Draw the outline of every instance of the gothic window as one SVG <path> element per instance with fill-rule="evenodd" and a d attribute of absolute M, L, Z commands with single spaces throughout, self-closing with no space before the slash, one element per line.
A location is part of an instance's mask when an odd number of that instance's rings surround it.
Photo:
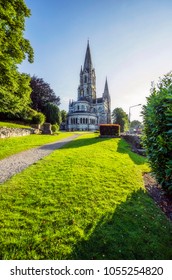
<path fill-rule="evenodd" d="M 86 125 L 88 123 L 88 119 L 86 117 Z"/>
<path fill-rule="evenodd" d="M 87 83 L 87 76 L 85 76 L 84 79 L 84 83 Z"/>
<path fill-rule="evenodd" d="M 79 106 L 78 104 L 77 109 L 79 112 Z"/>
<path fill-rule="evenodd" d="M 83 124 L 85 124 L 85 118 L 83 118 Z"/>
<path fill-rule="evenodd" d="M 80 124 L 82 124 L 82 118 L 80 118 Z"/>

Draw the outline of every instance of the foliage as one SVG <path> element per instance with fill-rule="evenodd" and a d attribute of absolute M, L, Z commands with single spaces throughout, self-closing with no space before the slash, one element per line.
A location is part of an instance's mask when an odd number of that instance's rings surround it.
<path fill-rule="evenodd" d="M 61 110 L 61 120 L 64 124 L 66 122 L 67 114 L 68 113 L 64 110 Z"/>
<path fill-rule="evenodd" d="M 151 90 L 151 94 L 147 99 L 147 105 L 143 107 L 144 127 L 144 135 L 143 142 L 146 149 L 149 161 L 156 178 L 163 188 L 167 189 L 168 191 L 172 192 L 172 72 L 162 77 L 156 87 L 153 83 Z"/>
<path fill-rule="evenodd" d="M 17 113 L 21 112 L 23 108 L 27 107 L 30 102 L 30 95 L 31 91 L 30 86 L 30 78 L 28 75 L 19 73 L 18 70 L 17 65 L 21 63 L 27 55 L 29 62 L 33 62 L 33 50 L 31 46 L 29 41 L 23 37 L 23 33 L 25 29 L 25 18 L 30 16 L 30 11 L 25 4 L 23 0 L 17 0 L 1 1 L 0 2 L 0 112 L 6 113 L 11 112 L 15 115 Z"/>
<path fill-rule="evenodd" d="M 57 133 L 59 130 L 59 125 L 57 124 L 53 124 L 51 127 L 51 129 L 53 133 Z"/>
<path fill-rule="evenodd" d="M 32 119 L 32 123 L 35 124 L 43 124 L 45 121 L 45 115 L 43 113 L 39 112 L 38 112 L 34 115 L 33 115 Z"/>
<path fill-rule="evenodd" d="M 45 106 L 44 111 L 44 113 L 46 117 L 46 121 L 52 124 L 56 124 L 60 125 L 61 121 L 61 115 L 60 110 L 57 106 L 57 105 L 51 103 L 47 103 Z"/>
<path fill-rule="evenodd" d="M 1 214 L 0 229 L 0 259 L 54 259 L 58 260 L 75 259 L 132 259 L 172 259 L 171 239 L 172 226 L 165 216 L 144 190 L 142 176 L 142 172 L 149 171 L 144 158 L 131 152 L 125 142 L 120 139 L 101 139 L 94 134 L 88 134 L 78 138 L 25 170 L 20 175 L 19 173 L 0 187 L 0 210 Z"/>
<path fill-rule="evenodd" d="M 44 113 L 45 107 L 48 104 L 46 103 L 51 103 L 58 106 L 60 103 L 60 98 L 56 96 L 53 90 L 48 83 L 44 82 L 44 80 L 35 76 L 34 75 L 31 79 L 30 85 L 32 90 L 31 95 L 31 101 L 32 99 L 31 107 L 36 110 L 40 112 Z"/>
<path fill-rule="evenodd" d="M 100 127 L 100 135 L 103 136 L 115 136 L 119 137 L 120 133 L 120 125 L 114 124 L 101 124 Z"/>
<path fill-rule="evenodd" d="M 47 143 L 55 142 L 56 141 L 67 137 L 72 135 L 74 134 L 70 132 L 60 133 L 59 131 L 58 136 L 54 135 L 37 135 L 33 134 L 28 136 L 18 137 L 13 137 L 4 139 L 0 139 L 0 159 L 10 156 L 19 152 L 23 151 L 43 145 Z M 9 126 L 7 127 L 10 127 L 10 123 Z"/>
<path fill-rule="evenodd" d="M 121 133 L 122 132 L 124 132 L 128 130 L 128 116 L 124 111 L 122 108 L 115 108 L 112 113 L 112 117 L 114 125 L 115 124 L 119 124 L 120 126 Z"/>

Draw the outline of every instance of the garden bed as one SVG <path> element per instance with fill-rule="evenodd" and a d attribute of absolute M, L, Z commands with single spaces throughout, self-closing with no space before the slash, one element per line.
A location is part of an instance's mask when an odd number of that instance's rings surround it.
<path fill-rule="evenodd" d="M 144 173 L 144 181 L 145 187 L 147 190 L 149 194 L 153 199 L 157 205 L 158 205 L 168 218 L 172 221 L 172 195 L 171 195 L 164 191 L 160 185 L 159 185 L 155 179 L 150 173 L 146 173 L 145 175 Z"/>

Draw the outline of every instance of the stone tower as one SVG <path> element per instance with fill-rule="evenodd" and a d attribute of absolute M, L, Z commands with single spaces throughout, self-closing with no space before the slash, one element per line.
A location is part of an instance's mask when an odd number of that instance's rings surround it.
<path fill-rule="evenodd" d="M 107 78 L 106 78 L 104 91 L 103 94 L 103 98 L 106 105 L 107 122 L 107 123 L 111 123 L 111 98 L 109 92 L 107 80 Z"/>
<path fill-rule="evenodd" d="M 83 70 L 81 65 L 80 78 L 80 84 L 78 88 L 78 101 L 81 100 L 86 100 L 90 102 L 94 102 L 92 101 L 96 99 L 96 79 L 95 70 L 93 67 L 92 62 L 90 49 L 89 42 L 88 40 L 87 46 L 84 64 Z"/>

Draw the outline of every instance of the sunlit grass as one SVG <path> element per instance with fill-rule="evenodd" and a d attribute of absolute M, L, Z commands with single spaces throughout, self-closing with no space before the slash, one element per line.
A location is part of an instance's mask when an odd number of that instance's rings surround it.
<path fill-rule="evenodd" d="M 143 172 L 149 171 L 145 158 L 132 153 L 123 139 L 102 139 L 92 135 L 83 135 L 40 161 L 14 177 L 0 187 L 0 218 L 0 258 L 5 259 L 170 259 L 172 255 L 172 226 L 145 191 L 142 176 Z"/>
<path fill-rule="evenodd" d="M 16 128 L 28 128 L 31 126 L 23 125 L 19 124 L 10 122 L 4 122 L 0 121 L 0 127 Z"/>
<path fill-rule="evenodd" d="M 17 153 L 22 151 L 37 147 L 38 146 L 45 145 L 43 144 L 54 142 L 72 135 L 74 133 L 67 132 L 63 132 L 65 133 L 60 133 L 57 135 L 34 135 L 36 134 L 26 136 L 18 137 L 14 137 L 2 139 L 0 139 L 0 159 L 2 159 L 6 157 Z"/>

